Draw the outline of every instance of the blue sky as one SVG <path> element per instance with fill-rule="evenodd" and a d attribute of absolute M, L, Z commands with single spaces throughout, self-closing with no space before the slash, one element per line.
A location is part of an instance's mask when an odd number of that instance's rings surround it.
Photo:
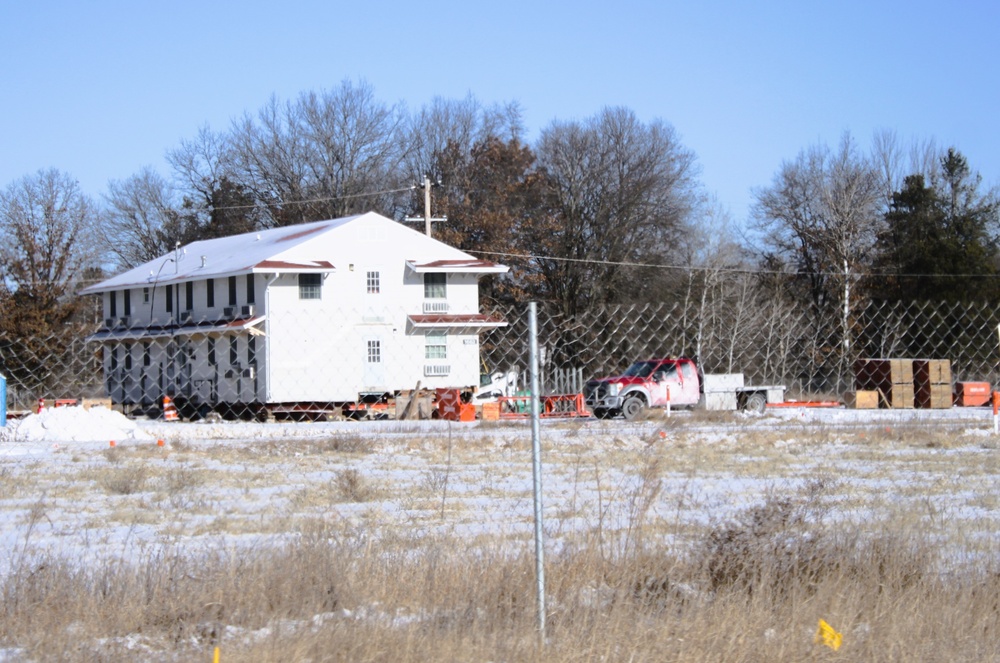
<path fill-rule="evenodd" d="M 659 118 L 673 125 L 685 146 L 697 153 L 703 186 L 739 221 L 746 216 L 753 188 L 769 184 L 781 163 L 817 142 L 834 146 L 848 130 L 866 150 L 875 129 L 893 129 L 903 141 L 930 140 L 960 149 L 989 186 L 1000 184 L 1000 137 L 996 117 L 1000 91 L 1000 4 L 989 2 L 764 2 L 523 2 L 319 2 L 105 1 L 0 0 L 0 188 L 42 168 L 56 167 L 78 179 L 85 193 L 103 195 L 109 180 L 127 178 L 149 164 L 167 175 L 164 154 L 205 125 L 220 131 L 245 112 L 255 112 L 273 94 L 288 100 L 305 91 L 333 88 L 345 79 L 367 81 L 381 100 L 417 109 L 435 97 L 462 98 L 471 93 L 483 103 L 519 101 L 531 141 L 553 120 L 586 119 L 605 106 L 628 106 L 645 122 Z"/>

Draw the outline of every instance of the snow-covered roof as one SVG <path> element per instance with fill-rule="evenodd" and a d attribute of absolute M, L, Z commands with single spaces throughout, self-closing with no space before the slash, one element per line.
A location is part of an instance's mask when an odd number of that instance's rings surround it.
<path fill-rule="evenodd" d="M 83 290 L 79 294 L 94 294 L 109 291 L 255 273 L 329 273 L 337 269 L 329 254 L 329 241 L 316 241 L 335 233 L 338 247 L 349 247 L 358 242 L 359 233 L 345 232 L 347 228 L 360 224 L 365 229 L 402 235 L 407 245 L 417 247 L 426 258 L 412 262 L 419 265 L 442 263 L 441 271 L 507 272 L 506 266 L 487 263 L 374 212 L 364 214 L 194 242 Z M 365 248 L 358 246 L 359 256 Z M 460 269 L 463 263 L 469 268 Z"/>

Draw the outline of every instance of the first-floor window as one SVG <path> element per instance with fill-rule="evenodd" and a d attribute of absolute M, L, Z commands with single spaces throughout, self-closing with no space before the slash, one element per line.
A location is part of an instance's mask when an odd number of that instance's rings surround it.
<path fill-rule="evenodd" d="M 234 367 L 238 365 L 239 361 L 238 356 L 237 337 L 234 335 L 230 337 L 229 360 L 230 365 Z"/>
<path fill-rule="evenodd" d="M 425 337 L 425 359 L 447 359 L 447 336 L 445 331 L 428 331 Z"/>
<path fill-rule="evenodd" d="M 380 293 L 380 272 L 376 271 L 368 271 L 366 278 L 366 286 L 368 294 L 376 294 Z"/>
<path fill-rule="evenodd" d="M 216 365 L 216 360 L 215 337 L 207 337 L 207 358 L 208 364 L 212 366 Z"/>
<path fill-rule="evenodd" d="M 298 274 L 299 292 L 299 299 L 321 299 L 321 294 L 322 274 Z"/>
<path fill-rule="evenodd" d="M 380 340 L 369 340 L 367 343 L 367 355 L 368 363 L 381 363 L 381 355 Z"/>

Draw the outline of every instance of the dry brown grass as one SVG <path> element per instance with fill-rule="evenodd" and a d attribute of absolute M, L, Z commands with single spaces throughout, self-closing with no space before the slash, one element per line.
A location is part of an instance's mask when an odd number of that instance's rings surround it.
<path fill-rule="evenodd" d="M 960 573 L 941 574 L 935 549 L 917 533 L 886 529 L 877 537 L 827 532 L 808 522 L 809 498 L 798 496 L 767 499 L 733 522 L 705 532 L 703 555 L 681 555 L 651 544 L 619 556 L 600 555 L 596 547 L 551 557 L 548 566 L 547 643 L 540 648 L 535 631 L 534 565 L 530 555 L 497 549 L 465 551 L 460 541 L 437 537 L 417 541 L 404 536 L 375 543 L 361 531 L 320 520 L 302 522 L 300 531 L 287 541 L 234 550 L 213 549 L 194 556 L 164 548 L 133 561 L 103 561 L 86 567 L 52 556 L 28 559 L 0 583 L 3 600 L 0 641 L 21 647 L 27 659 L 77 661 L 134 659 L 137 647 L 143 660 L 208 660 L 212 646 L 220 646 L 224 660 L 282 661 L 391 660 L 400 662 L 470 660 L 580 661 L 585 660 L 700 661 L 903 660 L 990 660 L 1000 631 L 1000 576 L 995 569 L 969 567 Z M 844 646 L 837 655 L 812 641 L 820 617 L 844 633 Z"/>
<path fill-rule="evenodd" d="M 0 465 L 0 508 L 15 512 L 20 534 L 7 551 L 10 571 L 0 578 L 0 646 L 18 650 L 7 661 L 210 660 L 212 647 L 220 646 L 223 661 L 613 661 L 992 660 L 1000 630 L 1000 571 L 992 492 L 1000 462 L 961 432 L 896 430 L 892 427 L 738 430 L 708 437 L 695 426 L 597 427 L 599 440 L 580 423 L 559 424 L 570 441 L 546 451 L 548 640 L 540 647 L 535 628 L 535 583 L 530 532 L 530 444 L 496 425 L 476 441 L 443 435 L 390 441 L 399 454 L 376 454 L 372 437 L 356 434 L 306 441 L 104 449 L 61 469 L 32 462 L 16 468 Z M 62 524 L 77 519 L 97 542 L 105 525 L 156 531 L 159 541 L 197 540 L 196 545 L 164 544 L 100 548 L 109 554 L 42 547 L 37 536 Z M 837 654 L 812 641 L 820 617 L 844 633 L 844 646 Z M 744 508 L 718 511 L 720 497 L 703 486 L 730 482 Z"/>

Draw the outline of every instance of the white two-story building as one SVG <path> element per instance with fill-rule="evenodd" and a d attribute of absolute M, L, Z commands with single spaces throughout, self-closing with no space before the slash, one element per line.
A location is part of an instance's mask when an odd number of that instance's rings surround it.
<path fill-rule="evenodd" d="M 508 267 L 481 260 L 378 214 L 367 214 L 196 242 L 81 291 L 103 297 L 104 326 L 90 339 L 102 345 L 105 384 L 112 401 L 125 405 L 155 405 L 166 395 L 194 408 L 244 408 L 257 413 L 329 408 L 416 387 L 468 387 L 480 384 L 479 332 L 507 323 L 479 312 L 478 277 L 508 272 Z"/>

